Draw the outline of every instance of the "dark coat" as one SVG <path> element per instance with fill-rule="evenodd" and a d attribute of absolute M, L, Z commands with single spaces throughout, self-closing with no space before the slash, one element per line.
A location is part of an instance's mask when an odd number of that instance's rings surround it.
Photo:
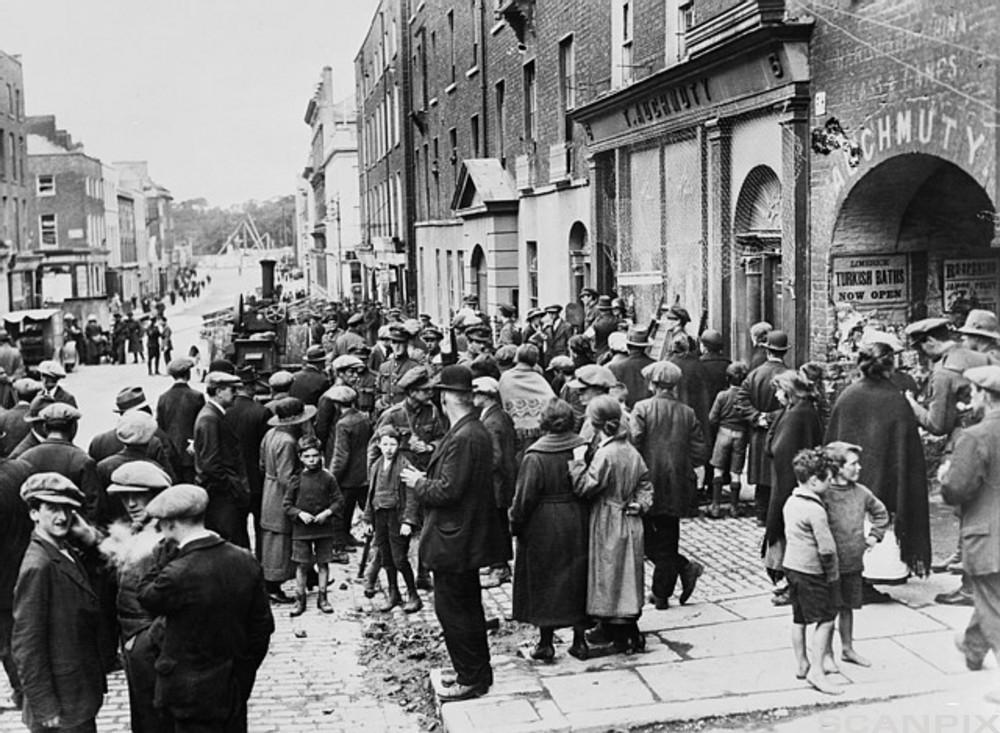
<path fill-rule="evenodd" d="M 30 424 L 24 419 L 30 408 L 29 402 L 17 402 L 13 407 L 0 411 L 0 455 L 6 456 L 30 433 Z"/>
<path fill-rule="evenodd" d="M 30 465 L 32 474 L 44 472 L 57 472 L 72 481 L 86 495 L 83 510 L 84 516 L 91 521 L 95 521 L 98 511 L 101 488 L 96 469 L 96 462 L 84 451 L 68 441 L 47 438 L 38 445 L 24 452 L 19 459 Z"/>
<path fill-rule="evenodd" d="M 594 335 L 594 350 L 596 354 L 600 354 L 608 350 L 608 337 L 618 330 L 618 319 L 609 311 L 599 311 L 597 316 L 591 324 L 587 324 L 590 329 L 593 329 Z"/>
<path fill-rule="evenodd" d="M 368 445 L 372 437 L 372 427 L 368 417 L 354 408 L 349 408 L 344 413 L 334 429 L 331 471 L 342 488 L 361 488 L 366 486 L 368 473 L 367 456 Z"/>
<path fill-rule="evenodd" d="M 425 513 L 419 548 L 420 558 L 425 567 L 433 571 L 460 572 L 493 565 L 511 559 L 510 543 L 505 540 L 495 504 L 492 487 L 492 447 L 489 434 L 473 412 L 459 420 L 443 437 L 430 459 L 426 477 L 417 482 L 415 491 Z"/>
<path fill-rule="evenodd" d="M 702 366 L 702 376 L 709 399 L 709 406 L 713 403 L 717 395 L 729 387 L 726 370 L 730 364 L 730 360 L 721 354 L 705 353 L 700 356 L 700 362 Z"/>
<path fill-rule="evenodd" d="M 628 390 L 625 401 L 628 408 L 632 409 L 636 403 L 650 396 L 648 383 L 641 373 L 644 368 L 655 361 L 643 351 L 633 351 L 621 360 L 613 360 L 607 364 L 608 368 Z"/>
<path fill-rule="evenodd" d="M 0 460 L 0 612 L 9 613 L 12 607 L 14 588 L 23 556 L 28 546 L 33 527 L 27 506 L 20 497 L 19 489 L 23 482 L 32 472 L 31 467 L 22 460 Z"/>
<path fill-rule="evenodd" d="M 792 465 L 795 455 L 801 450 L 823 445 L 823 434 L 818 413 L 810 399 L 803 399 L 793 406 L 783 409 L 778 415 L 767 434 L 767 451 L 772 463 L 771 492 L 765 534 L 764 548 L 784 539 L 784 528 L 783 509 L 786 501 L 797 484 Z"/>
<path fill-rule="evenodd" d="M 9 453 L 8 458 L 19 458 L 26 451 L 40 444 L 43 439 L 39 434 L 31 430 L 29 424 L 29 431 L 24 437 Z"/>
<path fill-rule="evenodd" d="M 397 453 L 387 470 L 383 459 L 379 458 L 371 467 L 370 484 L 368 490 L 368 500 L 365 507 L 364 518 L 370 524 L 374 524 L 375 500 L 377 487 L 380 480 L 385 482 L 382 486 L 393 487 L 396 493 L 396 500 L 394 510 L 397 514 L 399 523 L 405 523 L 419 529 L 421 523 L 421 514 L 419 502 L 414 489 L 410 489 L 402 482 L 400 475 L 403 470 L 412 466 L 406 457 L 401 454 Z"/>
<path fill-rule="evenodd" d="M 312 365 L 306 365 L 294 375 L 293 380 L 288 396 L 299 398 L 303 403 L 316 406 L 320 397 L 330 386 L 330 382 L 326 374 Z"/>
<path fill-rule="evenodd" d="M 680 368 L 683 376 L 676 388 L 676 395 L 679 400 L 693 409 L 702 427 L 703 435 L 708 435 L 708 417 L 713 401 L 709 398 L 708 387 L 705 377 L 705 370 L 703 364 L 694 353 L 688 353 L 671 356 L 669 360 Z"/>
<path fill-rule="evenodd" d="M 229 500 L 245 508 L 249 501 L 249 490 L 239 441 L 231 426 L 225 421 L 223 413 L 212 403 L 205 403 L 196 420 L 194 437 L 196 482 L 209 493 L 210 505 L 213 500 Z"/>
<path fill-rule="evenodd" d="M 145 458 L 162 467 L 173 480 L 177 476 L 174 465 L 175 456 L 167 434 L 157 427 L 157 431 L 145 448 Z M 98 462 L 121 451 L 126 446 L 118 439 L 115 428 L 95 436 L 92 440 L 87 451 L 91 458 Z"/>
<path fill-rule="evenodd" d="M 545 365 L 547 365 L 551 358 L 558 355 L 569 355 L 568 343 L 570 338 L 573 334 L 573 327 L 567 322 L 560 317 L 554 324 L 545 326 L 544 329 L 546 337 Z"/>
<path fill-rule="evenodd" d="M 481 413 L 480 419 L 490 436 L 492 447 L 494 496 L 497 508 L 507 508 L 511 506 L 518 468 L 515 443 L 516 439 L 513 423 L 509 415 L 498 405 L 494 405 Z"/>
<path fill-rule="evenodd" d="M 575 496 L 568 468 L 573 448 L 584 443 L 575 433 L 557 435 L 544 435 L 527 449 L 518 474 L 516 490 L 510 511 L 511 531 L 517 541 L 513 585 L 513 617 L 519 621 L 543 627 L 565 627 L 582 623 L 586 618 L 589 520 L 588 503 Z"/>
<path fill-rule="evenodd" d="M 701 424 L 692 408 L 677 399 L 667 396 L 655 396 L 637 403 L 631 414 L 630 437 L 646 463 L 653 488 L 653 503 L 648 515 L 688 516 L 697 485 L 694 468 L 705 463 L 708 451 Z"/>
<path fill-rule="evenodd" d="M 93 720 L 101 707 L 106 686 L 98 638 L 99 602 L 81 562 L 75 562 L 61 553 L 57 547 L 33 534 L 22 563 L 14 593 L 14 619 L 12 651 L 25 695 L 23 718 L 32 729 L 43 721 L 59 715 L 63 727 L 70 728 Z"/>
<path fill-rule="evenodd" d="M 157 674 L 155 703 L 177 717 L 205 721 L 229 721 L 233 719 L 252 692 L 257 670 L 266 655 L 274 625 L 260 565 L 249 552 L 213 535 L 188 542 L 169 562 L 158 562 L 140 583 L 139 601 L 152 615 L 164 617 L 156 669 Z"/>
<path fill-rule="evenodd" d="M 859 482 L 869 487 L 887 508 L 894 520 L 894 530 L 900 546 L 900 559 L 918 574 L 926 574 L 931 559 L 927 477 L 924 452 L 916 418 L 908 402 L 891 380 L 865 377 L 845 388 L 833 406 L 824 442 L 839 440 L 859 445 L 863 450 Z"/>
<path fill-rule="evenodd" d="M 75 408 L 78 407 L 75 397 L 60 385 L 56 385 L 56 386 L 52 393 L 52 397 L 55 402 L 60 402 L 71 405 Z"/>
<path fill-rule="evenodd" d="M 195 421 L 206 400 L 202 393 L 192 388 L 185 382 L 176 382 L 158 398 L 156 409 L 156 419 L 160 429 L 166 434 L 172 449 L 175 469 L 193 469 L 194 457 L 187 450 L 189 440 L 193 438 Z"/>
<path fill-rule="evenodd" d="M 747 479 L 750 484 L 767 485 L 771 478 L 771 464 L 767 449 L 767 437 L 769 424 L 782 408 L 776 397 L 772 381 L 777 374 L 789 368 L 782 362 L 774 361 L 765 361 L 762 365 L 751 371 L 740 387 L 738 402 L 749 422 L 749 453 L 747 465 Z M 768 426 L 761 427 L 757 421 L 763 415 L 768 421 Z"/>
<path fill-rule="evenodd" d="M 269 428 L 268 421 L 272 414 L 266 407 L 245 395 L 237 395 L 235 401 L 226 411 L 224 420 L 236 436 L 240 447 L 246 477 L 251 497 L 258 497 L 263 493 L 264 475 L 260 468 L 261 443 Z"/>
<path fill-rule="evenodd" d="M 374 435 L 382 425 L 392 425 L 400 432 L 400 449 L 417 469 L 425 470 L 433 453 L 416 453 L 409 449 L 409 438 L 415 436 L 427 444 L 436 446 L 447 431 L 447 423 L 437 406 L 431 403 L 414 408 L 410 400 L 405 400 L 382 413 L 373 430 Z M 369 466 L 381 455 L 377 440 L 372 436 L 367 455 L 367 462 Z"/>

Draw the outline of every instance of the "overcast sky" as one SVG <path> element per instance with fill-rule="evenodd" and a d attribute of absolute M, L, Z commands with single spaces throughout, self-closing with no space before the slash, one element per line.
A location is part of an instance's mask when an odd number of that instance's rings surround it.
<path fill-rule="evenodd" d="M 230 205 L 251 198 L 264 199 L 294 191 L 295 179 L 304 166 L 311 136 L 302 117 L 324 65 L 333 66 L 337 98 L 353 94 L 353 60 L 370 22 L 377 0 L 0 0 L 0 50 L 21 56 L 24 69 L 26 112 L 33 115 L 50 114 L 91 154 L 103 160 L 148 160 L 153 179 L 172 190 L 176 200 L 204 197 L 213 205 Z"/>

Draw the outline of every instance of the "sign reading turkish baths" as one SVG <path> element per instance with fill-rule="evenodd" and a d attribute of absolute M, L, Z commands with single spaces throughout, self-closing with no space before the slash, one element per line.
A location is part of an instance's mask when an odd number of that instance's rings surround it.
<path fill-rule="evenodd" d="M 966 301 L 968 306 L 989 310 L 995 312 L 1000 301 L 1000 261 L 996 258 L 983 258 L 981 259 L 946 260 L 943 264 L 943 305 L 947 313 L 956 302 Z"/>
<path fill-rule="evenodd" d="M 878 307 L 908 303 L 909 289 L 909 276 L 907 255 L 903 254 L 887 255 L 839 256 L 832 259 L 832 289 L 835 304 L 849 303 L 859 307 Z"/>

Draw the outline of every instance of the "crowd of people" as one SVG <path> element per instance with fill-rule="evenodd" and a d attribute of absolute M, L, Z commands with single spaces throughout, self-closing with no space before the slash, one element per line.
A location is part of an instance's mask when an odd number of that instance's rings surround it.
<path fill-rule="evenodd" d="M 867 329 L 860 337 L 857 380 L 836 394 L 827 388 L 823 364 L 788 365 L 789 338 L 766 323 L 753 324 L 750 363 L 729 362 L 718 330 L 689 334 L 686 310 L 664 304 L 655 322 L 640 328 L 620 301 L 587 291 L 579 324 L 567 322 L 559 305 L 529 311 L 522 327 L 510 305 L 490 319 L 471 296 L 446 327 L 400 313 L 334 312 L 316 317 L 302 367 L 264 375 L 221 358 L 210 365 L 202 391 L 190 386 L 194 363 L 186 357 L 168 360 L 172 385 L 151 405 L 140 387 L 125 387 L 116 396 L 117 423 L 83 449 L 72 443 L 80 414 L 55 361 L 40 364 L 37 379 L 25 376 L 14 347 L 0 337 L 0 365 L 13 377 L 0 462 L 0 657 L 30 729 L 92 730 L 107 674 L 121 659 L 128 679 L 133 730 L 246 730 L 246 704 L 273 628 L 272 604 L 300 617 L 314 587 L 318 613 L 330 613 L 330 566 L 359 558 L 365 593 L 381 612 L 418 613 L 429 590 L 454 670 L 442 677 L 444 701 L 483 695 L 493 682 L 481 588 L 513 582 L 513 617 L 539 630 L 531 656 L 544 664 L 555 660 L 554 631 L 569 627 L 574 657 L 643 652 L 645 642 L 637 621 L 648 606 L 661 611 L 691 598 L 710 558 L 689 559 L 680 550 L 682 518 L 741 516 L 744 479 L 754 487 L 753 513 L 763 530 L 762 566 L 775 583 L 773 602 L 792 606 L 797 674 L 821 692 L 838 693 L 825 675 L 837 666 L 831 643 L 835 622 L 841 631 L 841 662 L 868 665 L 854 645 L 853 610 L 887 597 L 870 584 L 957 566 L 931 563 L 926 466 L 920 431 L 946 436 L 954 457 L 941 465 L 943 498 L 962 508 L 963 586 L 938 602 L 976 605 L 973 622 L 959 644 L 971 669 L 1000 644 L 995 475 L 1000 366 L 994 366 L 1000 335 L 995 316 L 973 310 L 957 332 L 946 318 L 911 323 L 906 335 L 934 364 L 922 397 L 911 377 L 896 367 L 902 345 L 893 334 Z M 866 550 L 882 542 L 902 569 L 879 574 L 866 566 Z M 653 564 L 652 586 L 644 587 L 645 560 Z M 808 654 L 805 628 L 817 624 Z"/>

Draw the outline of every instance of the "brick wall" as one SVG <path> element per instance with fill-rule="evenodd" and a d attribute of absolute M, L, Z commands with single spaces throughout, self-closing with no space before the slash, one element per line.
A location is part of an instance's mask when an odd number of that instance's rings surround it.
<path fill-rule="evenodd" d="M 30 229 L 28 223 L 30 203 L 34 189 L 33 179 L 28 175 L 26 157 L 26 134 L 24 108 L 24 88 L 21 61 L 0 51 L 0 146 L 2 150 L 0 170 L 0 240 L 8 243 L 15 251 L 28 248 L 30 240 Z M 10 138 L 13 133 L 13 146 Z"/>
<path fill-rule="evenodd" d="M 42 174 L 51 174 L 55 176 L 56 195 L 49 197 L 37 197 L 32 225 L 39 231 L 39 217 L 44 214 L 55 214 L 57 218 L 58 249 L 80 247 L 101 248 L 101 241 L 88 241 L 88 216 L 103 218 L 105 208 L 101 199 L 88 195 L 86 180 L 89 176 L 94 186 L 101 180 L 102 172 L 100 161 L 78 153 L 57 155 L 29 155 L 29 168 L 33 177 Z M 70 239 L 70 230 L 82 230 L 84 237 Z"/>

